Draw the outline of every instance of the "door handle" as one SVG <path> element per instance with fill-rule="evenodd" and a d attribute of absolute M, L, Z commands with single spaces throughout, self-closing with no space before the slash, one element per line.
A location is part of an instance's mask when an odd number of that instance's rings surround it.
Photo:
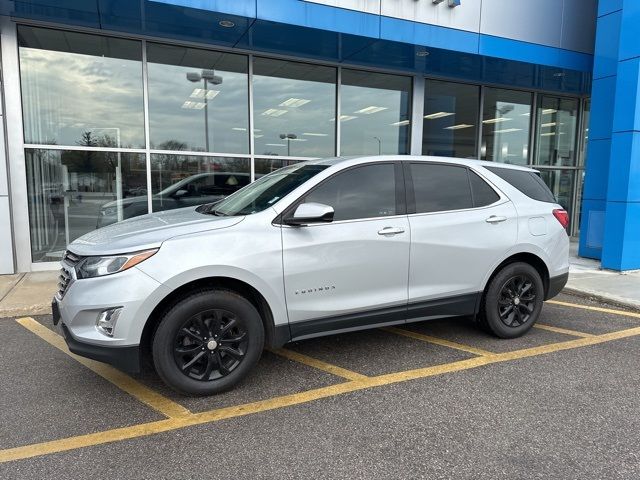
<path fill-rule="evenodd" d="M 386 236 L 390 236 L 398 234 L 404 233 L 405 230 L 403 228 L 395 227 L 384 227 L 384 228 L 378 231 L 378 235 Z"/>
<path fill-rule="evenodd" d="M 507 217 L 503 216 L 497 216 L 493 215 L 489 217 L 486 220 L 487 223 L 495 224 L 506 221 L 507 219 Z"/>

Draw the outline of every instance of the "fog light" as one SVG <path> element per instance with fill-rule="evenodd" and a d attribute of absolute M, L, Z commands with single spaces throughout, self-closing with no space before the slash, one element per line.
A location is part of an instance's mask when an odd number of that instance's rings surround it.
<path fill-rule="evenodd" d="M 97 330 L 107 336 L 112 337 L 114 332 L 115 326 L 118 319 L 122 310 L 122 307 L 116 307 L 101 312 L 98 317 L 96 322 L 96 326 Z"/>

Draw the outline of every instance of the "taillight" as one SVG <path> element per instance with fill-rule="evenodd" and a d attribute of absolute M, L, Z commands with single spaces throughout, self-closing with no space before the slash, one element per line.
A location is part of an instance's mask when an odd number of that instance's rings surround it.
<path fill-rule="evenodd" d="M 554 209 L 552 213 L 553 213 L 554 217 L 557 219 L 564 229 L 567 229 L 569 224 L 569 216 L 566 210 L 562 209 Z"/>

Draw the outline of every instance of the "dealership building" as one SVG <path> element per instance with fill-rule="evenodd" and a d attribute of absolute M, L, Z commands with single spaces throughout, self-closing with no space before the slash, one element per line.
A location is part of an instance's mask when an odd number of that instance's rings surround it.
<path fill-rule="evenodd" d="M 67 244 L 87 232 L 144 213 L 211 202 L 284 165 L 317 157 L 364 155 L 432 155 L 478 159 L 535 167 L 571 217 L 570 234 L 579 240 L 579 255 L 601 260 L 603 268 L 618 270 L 640 269 L 640 34 L 640 0 L 0 0 L 0 30 L 2 97 L 0 141 L 0 274 L 56 269 Z"/>

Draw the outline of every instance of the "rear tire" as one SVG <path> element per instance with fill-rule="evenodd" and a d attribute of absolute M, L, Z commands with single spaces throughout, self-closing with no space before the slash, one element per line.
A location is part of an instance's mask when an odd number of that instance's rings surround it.
<path fill-rule="evenodd" d="M 168 386 L 182 394 L 203 396 L 223 392 L 233 387 L 251 371 L 260 358 L 264 345 L 264 329 L 260 315 L 254 306 L 245 298 L 233 292 L 225 290 L 202 290 L 194 293 L 178 302 L 165 313 L 156 331 L 152 342 L 153 360 L 157 373 Z"/>
<path fill-rule="evenodd" d="M 523 335 L 532 328 L 541 313 L 544 297 L 544 284 L 537 270 L 529 264 L 520 262 L 507 265 L 493 277 L 486 288 L 480 310 L 479 321 L 481 327 L 487 331 L 501 338 L 516 338 Z"/>

